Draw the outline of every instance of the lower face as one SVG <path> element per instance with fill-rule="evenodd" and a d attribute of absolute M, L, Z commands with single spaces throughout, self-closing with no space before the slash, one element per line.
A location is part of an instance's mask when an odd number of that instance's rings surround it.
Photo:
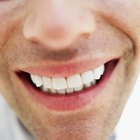
<path fill-rule="evenodd" d="M 137 75 L 137 69 L 138 59 L 135 53 L 135 49 L 130 39 L 119 30 L 104 22 L 99 25 L 100 26 L 97 31 L 97 36 L 91 36 L 90 43 L 92 39 L 92 44 L 86 48 L 89 55 L 82 53 L 83 55 L 78 54 L 77 58 L 83 58 L 90 63 L 90 67 L 85 70 L 78 73 L 74 73 L 71 76 L 77 75 L 81 77 L 84 72 L 93 72 L 93 75 L 97 67 L 104 67 L 103 71 L 98 70 L 98 78 L 93 77 L 91 81 L 86 83 L 82 84 L 82 89 L 79 85 L 76 92 L 76 84 L 78 83 L 72 84 L 75 82 L 69 82 L 70 85 L 74 84 L 73 90 L 69 93 L 62 91 L 58 91 L 61 93 L 53 93 L 54 90 L 45 88 L 43 84 L 37 84 L 37 81 L 31 79 L 31 75 L 41 76 L 38 73 L 45 77 L 43 69 L 40 73 L 33 70 L 34 68 L 24 67 L 44 60 L 44 52 L 39 51 L 40 49 L 26 47 L 27 42 L 23 38 L 20 32 L 20 28 L 12 32 L 12 36 L 8 39 L 6 45 L 1 49 L 1 53 L 0 68 L 0 88 L 5 98 L 14 110 L 21 121 L 33 136 L 38 140 L 89 140 L 107 140 L 111 134 L 120 117 L 122 111 L 129 96 Z M 75 64 L 72 63 L 66 66 L 71 68 L 74 71 Z M 59 70 L 64 64 L 59 63 L 60 67 L 54 67 Z M 51 80 L 56 77 L 52 74 L 50 77 Z M 65 80 L 71 79 L 68 75 L 65 78 Z M 95 60 L 100 61 L 95 66 Z M 96 57 L 100 52 L 101 56 Z M 86 74 L 85 79 L 89 79 Z M 50 71 L 55 69 L 53 66 Z M 81 65 L 76 64 L 78 68 Z M 61 78 L 57 75 L 58 80 Z M 98 44 L 102 46 L 98 48 Z M 104 29 L 101 32 L 100 29 Z M 82 64 L 86 66 L 86 63 Z"/>
<path fill-rule="evenodd" d="M 123 57 L 116 61 L 113 60 L 106 65 L 105 72 L 100 80 L 95 84 L 80 91 L 64 95 L 52 94 L 48 92 L 41 91 L 33 85 L 32 81 L 28 79 L 29 74 L 18 74 L 14 72 L 9 68 L 7 70 L 2 64 L 1 75 L 1 88 L 4 95 L 8 102 L 12 107 L 21 121 L 25 126 L 37 140 L 47 139 L 54 140 L 76 140 L 74 139 L 83 140 L 104 140 L 108 139 L 112 132 L 119 118 L 126 101 L 128 97 L 134 82 L 135 72 L 135 64 L 130 59 L 131 53 L 130 55 Z M 87 98 L 87 100 L 83 101 L 83 98 Z M 66 103 L 70 100 L 71 104 Z M 62 100 L 64 103 L 59 103 Z M 56 99 L 56 102 L 52 101 Z"/>

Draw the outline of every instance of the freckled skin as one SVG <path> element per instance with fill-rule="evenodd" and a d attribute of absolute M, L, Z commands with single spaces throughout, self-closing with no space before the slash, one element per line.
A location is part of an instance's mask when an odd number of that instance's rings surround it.
<path fill-rule="evenodd" d="M 2 94 L 30 133 L 34 136 L 36 140 L 108 140 L 108 139 L 120 117 L 126 102 L 131 92 L 138 74 L 139 69 L 140 57 L 140 0 L 134 0 L 78 0 L 74 1 L 70 0 L 39 0 L 17 0 L 11 0 L 9 1 L 0 1 L 0 82 L 0 87 Z M 60 64 L 65 62 L 65 58 L 67 55 L 67 62 L 71 62 L 92 57 L 106 58 L 106 56 L 115 57 L 113 58 L 119 57 L 119 62 L 109 82 L 98 97 L 90 104 L 85 107 L 75 111 L 63 112 L 56 112 L 48 109 L 33 100 L 21 82 L 17 77 L 14 70 L 20 68 L 33 65 L 37 65 L 45 61 L 49 64 Z M 76 51 L 75 55 L 71 56 L 72 49 Z M 54 54 L 58 54 L 58 57 L 54 56 Z"/>

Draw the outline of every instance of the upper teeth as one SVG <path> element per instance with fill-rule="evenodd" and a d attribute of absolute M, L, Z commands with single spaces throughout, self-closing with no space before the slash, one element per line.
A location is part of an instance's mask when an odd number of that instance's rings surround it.
<path fill-rule="evenodd" d="M 67 93 L 71 93 L 75 91 L 79 91 L 83 89 L 85 87 L 90 87 L 91 85 L 96 83 L 96 80 L 99 80 L 103 74 L 105 70 L 105 66 L 103 65 L 101 65 L 101 66 L 93 70 L 87 71 L 80 74 L 73 75 L 65 78 L 66 77 L 59 78 L 55 78 L 51 77 L 41 76 L 30 74 L 31 79 L 32 81 L 36 86 L 37 87 L 41 87 L 42 90 L 48 92 L 56 94 L 55 93 L 63 94 Z"/>

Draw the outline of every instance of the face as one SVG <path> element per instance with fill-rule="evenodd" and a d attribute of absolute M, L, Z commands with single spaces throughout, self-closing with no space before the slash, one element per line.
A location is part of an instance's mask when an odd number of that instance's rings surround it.
<path fill-rule="evenodd" d="M 12 108 L 16 113 L 18 117 L 31 134 L 38 140 L 94 140 L 107 140 L 111 134 L 120 117 L 121 113 L 130 94 L 139 70 L 140 52 L 140 0 L 92 0 L 61 0 L 57 1 L 53 0 L 8 0 L 10 1 L 2 0 L 0 2 L 0 88 L 3 95 Z"/>

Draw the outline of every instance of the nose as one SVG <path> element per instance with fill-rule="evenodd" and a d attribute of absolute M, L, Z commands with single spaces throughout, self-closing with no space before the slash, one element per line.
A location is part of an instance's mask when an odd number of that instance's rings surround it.
<path fill-rule="evenodd" d="M 69 46 L 75 41 L 79 38 L 85 36 L 89 36 L 94 31 L 95 27 L 94 18 L 88 8 L 86 8 L 78 3 L 74 2 L 71 2 L 67 0 L 43 0 L 39 2 L 41 3 L 35 3 L 27 17 L 25 18 L 23 32 L 24 36 L 27 40 L 34 41 L 41 44 L 46 47 L 53 50 L 63 49 L 67 46 L 68 47 Z"/>

